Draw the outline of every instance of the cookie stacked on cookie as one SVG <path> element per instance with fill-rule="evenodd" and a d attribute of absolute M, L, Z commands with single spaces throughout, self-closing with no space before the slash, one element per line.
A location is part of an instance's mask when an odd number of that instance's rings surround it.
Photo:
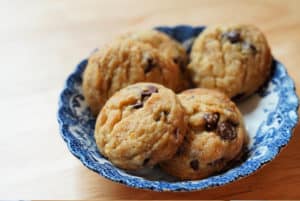
<path fill-rule="evenodd" d="M 112 162 L 119 167 L 130 170 L 135 170 L 155 165 L 160 162 L 172 158 L 181 144 L 186 131 L 186 126 L 184 109 L 173 91 L 161 85 L 150 83 L 138 83 L 127 87 L 114 94 L 106 103 L 98 116 L 95 131 L 95 137 L 97 145 L 101 153 L 108 158 Z"/>
<path fill-rule="evenodd" d="M 270 75 L 272 58 L 268 44 L 263 34 L 255 27 L 251 25 L 231 25 L 225 26 L 209 27 L 195 39 L 190 55 L 186 53 L 185 49 L 179 43 L 163 33 L 153 30 L 128 33 L 117 38 L 111 43 L 91 56 L 83 76 L 83 92 L 86 100 L 92 112 L 97 118 L 95 129 L 95 138 L 99 151 L 115 165 L 126 170 L 137 170 L 158 165 L 167 173 L 183 180 L 204 178 L 228 168 L 243 155 L 248 142 L 248 138 L 241 113 L 235 103 L 231 99 L 235 100 L 245 98 L 259 89 Z M 192 86 L 199 88 L 188 89 Z"/>
<path fill-rule="evenodd" d="M 199 88 L 184 91 L 178 95 L 178 97 L 184 108 L 186 113 L 188 130 L 187 130 L 184 141 L 172 159 L 161 163 L 162 168 L 168 173 L 182 179 L 194 179 L 203 178 L 220 171 L 230 164 L 231 161 L 237 159 L 238 156 L 242 154 L 243 149 L 242 148 L 247 145 L 248 139 L 244 126 L 242 115 L 236 105 L 224 94 L 215 90 Z"/>

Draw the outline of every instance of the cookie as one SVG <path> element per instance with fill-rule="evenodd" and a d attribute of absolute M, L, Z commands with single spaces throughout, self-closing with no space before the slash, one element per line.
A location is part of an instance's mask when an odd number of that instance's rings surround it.
<path fill-rule="evenodd" d="M 95 139 L 100 152 L 118 167 L 129 170 L 137 170 L 146 167 L 150 167 L 162 161 L 170 159 L 176 153 L 177 149 L 182 142 L 186 129 L 186 124 L 184 110 L 174 92 L 164 86 L 152 83 L 139 83 L 129 86 L 116 93 L 108 100 L 99 114 L 96 122 L 95 131 Z"/>
<path fill-rule="evenodd" d="M 136 40 L 150 45 L 158 50 L 162 56 L 173 61 L 178 67 L 181 70 L 182 74 L 182 78 L 180 79 L 184 80 L 183 85 L 182 84 L 180 90 L 183 90 L 189 87 L 189 79 L 187 76 L 186 72 L 186 68 L 188 61 L 188 57 L 186 51 L 182 45 L 178 42 L 170 37 L 166 34 L 162 32 L 155 30 L 143 30 L 145 31 L 140 31 L 123 34 L 123 35 L 118 38 L 121 39 L 127 39 Z"/>
<path fill-rule="evenodd" d="M 185 91 L 178 96 L 187 114 L 188 129 L 183 143 L 178 150 L 175 156 L 170 160 L 160 163 L 163 170 L 172 175 L 184 180 L 189 179 L 198 179 L 206 177 L 222 170 L 238 156 L 241 155 L 242 148 L 247 144 L 248 138 L 244 126 L 242 116 L 235 104 L 224 94 L 214 90 L 197 88 Z"/>
<path fill-rule="evenodd" d="M 190 58 L 191 62 L 188 66 L 188 70 L 196 87 L 201 87 L 220 90 L 225 93 L 230 97 L 240 99 L 248 96 L 255 92 L 263 85 L 270 75 L 272 58 L 269 46 L 266 39 L 261 31 L 253 25 L 230 25 L 228 26 L 222 26 L 210 27 L 203 31 L 196 39 L 192 47 Z"/>
<path fill-rule="evenodd" d="M 109 97 L 122 88 L 138 82 L 152 82 L 159 83 L 173 90 L 177 91 L 180 86 L 181 86 L 180 71 L 174 63 L 160 55 L 160 52 L 149 45 L 135 40 L 117 40 L 100 50 L 96 52 L 89 58 L 87 66 L 83 75 L 83 85 L 82 83 L 84 97 L 94 115 L 97 115 L 101 108 L 105 103 Z"/>

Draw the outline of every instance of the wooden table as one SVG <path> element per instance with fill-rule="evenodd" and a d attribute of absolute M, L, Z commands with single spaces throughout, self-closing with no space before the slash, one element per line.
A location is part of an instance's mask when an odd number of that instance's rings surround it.
<path fill-rule="evenodd" d="M 290 74 L 295 81 L 298 88 L 300 84 L 300 1 L 231 1 L 163 0 L 135 1 L 131 0 L 109 1 L 55 1 L 45 0 L 43 1 L 1 1 L 0 15 L 1 73 L 0 85 L 1 97 L 0 101 L 1 121 L 0 156 L 1 160 L 0 183 L 0 199 L 131 199 L 231 199 L 300 199 L 300 151 L 299 147 L 300 135 L 300 126 L 296 127 L 293 137 L 289 144 L 276 159 L 252 176 L 222 187 L 197 192 L 185 193 L 162 193 L 133 189 L 107 180 L 84 167 L 81 162 L 71 155 L 59 134 L 56 117 L 58 97 L 60 91 L 66 78 L 80 60 L 88 56 L 95 47 L 99 47 L 120 33 L 130 30 L 141 29 L 147 29 L 157 25 L 189 24 L 193 25 L 227 23 L 253 23 L 260 27 L 265 33 L 271 45 L 274 56 L 286 65 Z"/>

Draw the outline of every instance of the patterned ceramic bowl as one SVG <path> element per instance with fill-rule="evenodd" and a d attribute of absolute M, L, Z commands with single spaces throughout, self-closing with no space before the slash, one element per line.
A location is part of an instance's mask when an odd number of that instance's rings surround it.
<path fill-rule="evenodd" d="M 265 164 L 271 161 L 290 140 L 293 130 L 298 120 L 298 98 L 295 91 L 294 83 L 287 73 L 285 68 L 279 61 L 273 60 L 273 74 L 268 84 L 259 92 L 249 98 L 238 105 L 244 116 L 246 127 L 251 139 L 249 146 L 250 153 L 247 159 L 239 165 L 223 173 L 200 180 L 190 181 L 178 181 L 175 179 L 167 176 L 157 168 L 136 172 L 127 172 L 116 167 L 107 160 L 98 152 L 93 135 L 95 121 L 84 101 L 81 88 L 82 78 L 82 74 L 87 64 L 87 60 L 83 60 L 68 78 L 59 99 L 58 121 L 60 126 L 60 132 L 70 151 L 74 155 L 87 167 L 112 181 L 119 182 L 132 187 L 160 191 L 193 191 L 226 184 L 253 173 Z M 194 38 L 203 31 L 204 27 L 177 26 L 175 27 L 158 27 L 157 29 L 169 35 L 182 43 L 189 53 Z"/>

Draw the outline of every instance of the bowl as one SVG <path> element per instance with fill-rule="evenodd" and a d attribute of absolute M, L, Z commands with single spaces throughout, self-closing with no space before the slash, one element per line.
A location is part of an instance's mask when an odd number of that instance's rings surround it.
<path fill-rule="evenodd" d="M 247 157 L 243 162 L 224 172 L 204 179 L 189 181 L 180 181 L 173 177 L 167 175 L 158 168 L 147 169 L 140 171 L 126 171 L 116 167 L 99 153 L 93 136 L 95 120 L 84 100 L 81 87 L 82 81 L 82 75 L 88 61 L 85 59 L 77 65 L 74 72 L 67 79 L 59 98 L 58 120 L 61 135 L 71 153 L 75 156 L 87 167 L 102 176 L 113 181 L 121 183 L 131 187 L 161 191 L 192 191 L 206 189 L 212 187 L 221 186 L 254 173 L 265 164 L 273 160 L 283 147 L 287 145 L 292 135 L 293 129 L 298 121 L 298 115 L 297 111 L 299 102 L 292 79 L 288 75 L 284 65 L 275 59 L 273 59 L 272 67 L 273 71 L 269 81 L 256 93 L 247 99 L 239 103 L 238 106 L 243 114 L 247 131 L 250 137 L 249 152 Z M 203 26 L 194 27 L 183 25 L 172 27 L 156 27 L 156 29 L 167 34 L 183 44 L 187 51 L 190 52 L 191 46 L 196 36 L 202 32 L 206 28 Z"/>

